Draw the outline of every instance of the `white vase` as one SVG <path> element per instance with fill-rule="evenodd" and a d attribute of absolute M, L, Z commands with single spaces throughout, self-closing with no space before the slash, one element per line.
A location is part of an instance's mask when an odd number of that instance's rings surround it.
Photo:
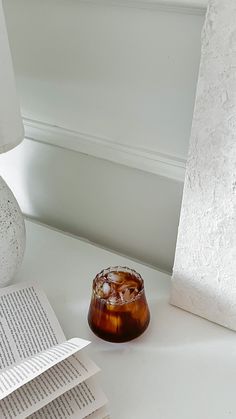
<path fill-rule="evenodd" d="M 25 248 L 26 236 L 24 219 L 19 206 L 12 192 L 3 179 L 0 176 L 0 287 L 7 285 L 11 282 L 21 263 L 23 258 Z"/>

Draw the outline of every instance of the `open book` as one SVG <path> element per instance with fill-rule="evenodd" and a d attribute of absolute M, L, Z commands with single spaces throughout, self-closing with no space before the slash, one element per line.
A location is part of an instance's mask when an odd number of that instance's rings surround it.
<path fill-rule="evenodd" d="M 0 290 L 0 419 L 28 418 L 33 419 L 80 419 L 89 417 L 89 419 L 109 419 L 106 407 L 107 399 L 98 384 L 96 374 L 100 369 L 84 354 L 84 349 L 90 342 L 77 338 L 66 341 L 64 334 L 46 296 L 36 285 L 21 284 L 11 286 Z"/>

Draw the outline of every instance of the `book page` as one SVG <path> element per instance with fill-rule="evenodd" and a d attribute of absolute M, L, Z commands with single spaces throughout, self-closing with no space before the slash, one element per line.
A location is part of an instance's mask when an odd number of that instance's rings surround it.
<path fill-rule="evenodd" d="M 29 382 L 12 393 L 7 397 L 0 401 L 0 418 L 9 419 L 23 419 L 43 407 L 62 394 L 66 392 L 90 377 L 98 372 L 99 368 L 83 353 L 79 352 L 62 361 L 43 373 L 33 380 Z"/>
<path fill-rule="evenodd" d="M 50 368 L 77 352 L 81 349 L 88 345 L 91 342 L 78 338 L 74 338 L 51 348 L 15 365 L 4 370 L 0 374 L 0 401 L 4 398 L 20 387 L 32 380 Z"/>
<path fill-rule="evenodd" d="M 99 370 L 92 361 L 85 357 L 81 357 L 76 352 L 90 342 L 76 339 L 66 342 L 63 332 L 45 294 L 35 285 L 24 283 L 0 289 L 0 419 L 19 419 L 29 417 L 33 419 L 46 418 L 55 419 L 61 418 L 81 419 L 95 412 L 91 419 L 108 419 L 107 413 L 100 409 L 106 404 L 107 400 L 92 376 Z"/>
<path fill-rule="evenodd" d="M 93 377 L 92 377 L 62 395 L 47 405 L 30 416 L 29 415 L 29 419 L 46 419 L 44 418 L 56 419 L 60 418 L 67 419 L 82 419 L 99 409 L 107 403 L 106 397 L 102 391 L 97 383 L 97 380 Z"/>
<path fill-rule="evenodd" d="M 91 414 L 85 417 L 87 418 L 84 419 L 111 419 L 110 415 L 108 413 L 106 406 L 103 406 L 103 407 L 97 410 Z"/>
<path fill-rule="evenodd" d="M 5 368 L 22 360 L 30 357 L 49 348 L 65 341 L 65 337 L 57 319 L 51 307 L 45 294 L 35 285 L 23 283 L 0 289 L 0 370 Z"/>

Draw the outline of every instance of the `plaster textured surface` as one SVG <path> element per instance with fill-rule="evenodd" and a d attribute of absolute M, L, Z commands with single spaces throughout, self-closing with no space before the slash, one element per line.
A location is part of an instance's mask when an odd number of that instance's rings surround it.
<path fill-rule="evenodd" d="M 171 303 L 229 328 L 236 330 L 236 0 L 210 0 L 202 35 L 202 53 L 188 160 L 186 174 L 181 214 L 172 282 Z"/>
<path fill-rule="evenodd" d="M 0 178 L 0 197 L 1 195 L 0 204 L 0 287 L 6 285 L 10 282 L 21 263 L 23 258 L 25 247 L 25 227 L 24 220 L 17 202 L 13 194 L 1 177 Z"/>

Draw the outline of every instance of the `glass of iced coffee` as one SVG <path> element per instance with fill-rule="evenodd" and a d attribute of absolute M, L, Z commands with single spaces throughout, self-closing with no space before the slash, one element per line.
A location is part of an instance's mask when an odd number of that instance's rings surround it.
<path fill-rule="evenodd" d="M 108 268 L 100 272 L 93 281 L 92 292 L 92 296 L 88 316 L 88 323 L 93 332 L 102 339 L 112 342 L 123 342 L 131 340 L 142 334 L 148 326 L 150 319 L 150 314 L 144 291 L 144 283 L 142 277 L 135 271 L 126 267 L 117 266 Z"/>

